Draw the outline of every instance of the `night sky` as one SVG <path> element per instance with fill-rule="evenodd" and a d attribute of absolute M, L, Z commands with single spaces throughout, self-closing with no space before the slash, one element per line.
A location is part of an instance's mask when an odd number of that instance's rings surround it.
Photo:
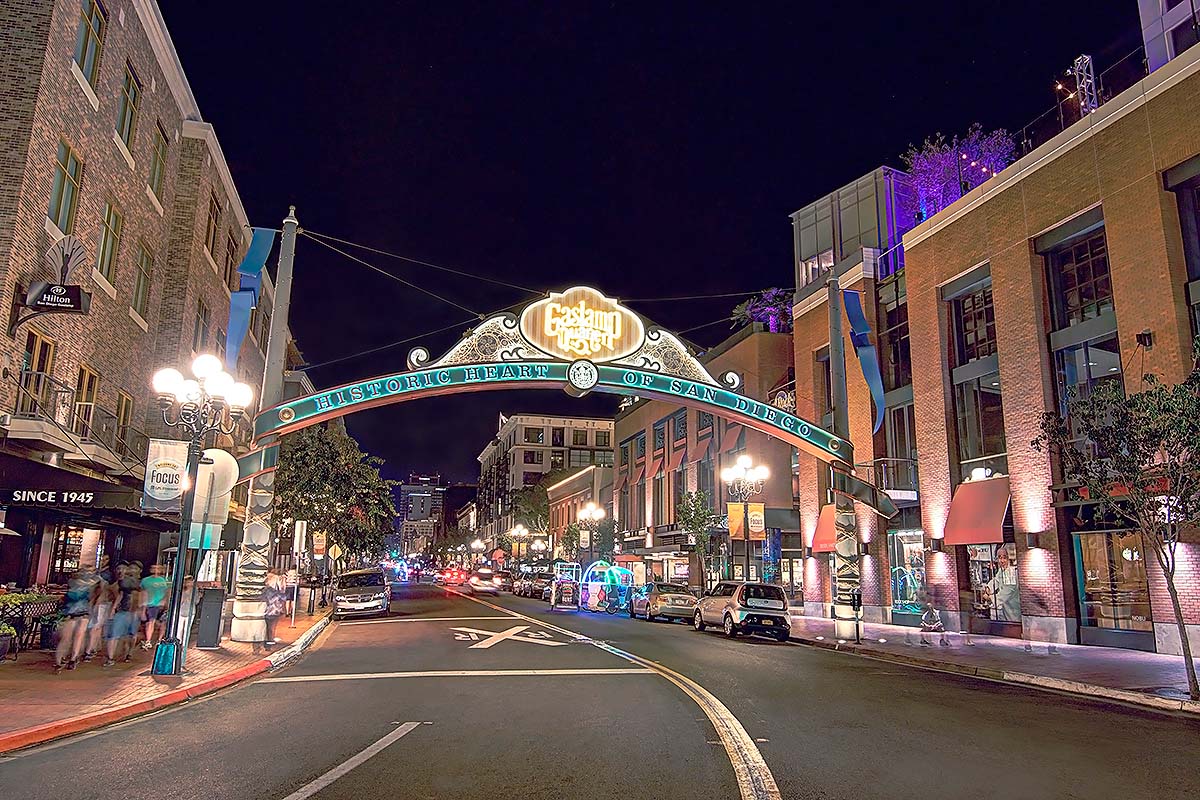
<path fill-rule="evenodd" d="M 163 13 L 205 120 L 214 125 L 253 226 L 277 226 L 292 203 L 303 228 L 541 291 L 586 282 L 622 299 L 739 292 L 793 284 L 789 213 L 882 164 L 900 166 L 900 153 L 934 131 L 961 132 L 973 122 L 1016 130 L 1054 104 L 1053 83 L 1079 52 L 1091 53 L 1101 70 L 1139 45 L 1136 2 L 758 3 L 360 3 L 248 2 L 163 3 Z M 471 316 L 300 238 L 290 325 L 309 364 L 316 365 L 413 336 L 414 342 L 310 370 L 318 388 L 403 369 L 408 349 L 419 342 L 437 356 L 467 327 Z M 473 482 L 478 473 L 475 457 L 494 432 L 500 411 L 609 415 L 617 403 L 610 395 L 574 400 L 557 391 L 465 394 L 371 410 L 346 420 L 364 448 L 386 459 L 389 478 L 420 470 Z M 532 297 L 528 293 L 349 248 L 372 264 L 482 313 Z M 740 297 L 699 301 L 630 303 L 653 321 L 680 332 L 726 317 Z M 686 337 L 708 347 L 730 332 L 728 322 L 695 329 Z M 454 324 L 455 332 L 421 335 Z"/>

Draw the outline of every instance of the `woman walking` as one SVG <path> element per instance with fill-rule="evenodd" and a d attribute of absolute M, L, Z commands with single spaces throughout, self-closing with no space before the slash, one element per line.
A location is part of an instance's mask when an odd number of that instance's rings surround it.
<path fill-rule="evenodd" d="M 287 592 L 286 579 L 277 568 L 271 568 L 267 574 L 263 592 L 263 598 L 266 604 L 264 615 L 266 622 L 266 645 L 270 646 L 276 644 L 276 630 L 279 619 L 283 614 L 285 609 Z"/>

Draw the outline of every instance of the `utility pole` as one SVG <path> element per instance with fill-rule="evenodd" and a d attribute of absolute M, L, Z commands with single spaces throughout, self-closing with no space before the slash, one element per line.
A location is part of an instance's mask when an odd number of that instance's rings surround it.
<path fill-rule="evenodd" d="M 856 634 L 858 610 L 855 606 L 855 596 L 861 589 L 861 574 L 854 504 L 851 498 L 838 492 L 832 492 L 835 508 L 836 543 L 833 562 L 837 590 L 833 600 L 832 615 L 835 621 L 835 629 L 839 639 L 850 639 Z M 833 407 L 833 434 L 845 440 L 850 441 L 845 352 L 842 325 L 843 312 L 841 290 L 836 276 L 832 271 L 827 280 L 827 301 L 829 316 L 831 394 Z M 832 464 L 831 471 L 847 472 L 847 464 Z M 829 485 L 833 485 L 832 474 Z"/>
<path fill-rule="evenodd" d="M 243 539 L 235 591 L 231 637 L 234 641 L 259 642 L 266 640 L 265 603 L 262 598 L 266 575 L 269 567 L 273 537 L 272 522 L 276 472 L 272 470 L 252 479 L 250 483 Z M 277 269 L 274 302 L 270 324 L 259 411 L 268 409 L 282 402 L 283 383 L 288 341 L 288 322 L 298 221 L 295 215 L 295 207 L 290 205 L 288 214 L 283 221 L 281 243 Z M 273 442 L 274 436 L 259 443 L 264 446 Z"/>

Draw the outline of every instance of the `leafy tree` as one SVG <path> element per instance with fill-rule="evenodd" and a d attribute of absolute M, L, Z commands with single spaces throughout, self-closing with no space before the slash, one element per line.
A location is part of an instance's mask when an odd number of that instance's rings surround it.
<path fill-rule="evenodd" d="M 297 520 L 308 520 L 310 532 L 322 531 L 328 535 L 330 543 L 338 543 L 343 549 L 350 564 L 372 558 L 384 552 L 385 536 L 392 532 L 396 513 L 391 492 L 395 483 L 382 478 L 378 470 L 383 460 L 363 453 L 358 444 L 342 427 L 317 425 L 283 437 L 276 479 L 276 498 L 273 523 L 277 531 L 284 532 Z M 310 557 L 312 537 L 308 538 Z"/>
<path fill-rule="evenodd" d="M 765 324 L 770 332 L 775 333 L 791 332 L 792 328 L 792 306 L 793 292 L 778 288 L 770 288 L 734 307 L 731 318 L 735 328 L 758 322 Z"/>
<path fill-rule="evenodd" d="M 539 483 L 522 487 L 514 493 L 512 504 L 514 518 L 516 522 L 525 526 L 530 532 L 542 534 L 547 531 L 549 524 L 549 503 L 546 487 L 549 483 L 544 477 Z"/>
<path fill-rule="evenodd" d="M 1194 343 L 1196 361 L 1190 374 L 1179 384 L 1167 385 L 1151 374 L 1143 377 L 1144 390 L 1127 395 L 1120 380 L 1107 381 L 1068 399 L 1066 416 L 1046 412 L 1041 423 L 1042 434 L 1032 443 L 1035 448 L 1048 450 L 1057 458 L 1066 479 L 1080 485 L 1080 495 L 1097 502 L 1103 512 L 1139 531 L 1143 553 L 1150 552 L 1162 573 L 1179 631 L 1191 699 L 1200 700 L 1200 691 L 1176 581 L 1179 538 L 1185 530 L 1193 535 L 1200 524 L 1200 336 Z"/>
<path fill-rule="evenodd" d="M 607 518 L 598 523 L 595 533 L 595 548 L 599 559 L 612 563 L 616 553 L 616 533 L 615 522 L 611 518 Z"/>
<path fill-rule="evenodd" d="M 711 501 L 706 491 L 684 493 L 676 507 L 676 519 L 680 528 L 690 535 L 695 537 L 697 551 L 700 555 L 703 575 L 703 587 L 707 589 L 710 559 L 711 531 L 719 522 L 720 518 L 711 508 Z"/>
<path fill-rule="evenodd" d="M 1012 162 L 1016 152 L 1016 144 L 1004 128 L 985 133 L 980 123 L 973 123 L 963 137 L 955 136 L 949 141 L 941 132 L 926 138 L 920 147 L 912 145 L 901 157 L 917 188 L 918 203 L 924 219 L 935 214 Z"/>
<path fill-rule="evenodd" d="M 580 542 L 580 526 L 576 523 L 572 523 L 567 525 L 563 533 L 559 538 L 559 544 L 563 558 L 569 561 L 578 561 Z"/>

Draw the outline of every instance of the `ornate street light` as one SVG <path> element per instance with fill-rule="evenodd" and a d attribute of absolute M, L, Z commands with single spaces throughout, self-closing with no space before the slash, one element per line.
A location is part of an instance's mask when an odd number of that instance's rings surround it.
<path fill-rule="evenodd" d="M 530 544 L 530 549 L 539 557 L 547 548 L 547 544 L 545 540 L 541 539 L 534 539 Z"/>
<path fill-rule="evenodd" d="M 212 354 L 202 354 L 193 361 L 191 368 L 194 379 L 186 379 L 177 369 L 165 368 L 154 374 L 152 382 L 164 423 L 169 428 L 179 429 L 188 439 L 186 482 L 182 499 L 179 536 L 173 580 L 166 639 L 160 641 L 152 669 L 153 674 L 181 674 L 184 654 L 180 645 L 179 627 L 183 584 L 193 506 L 204 439 L 211 432 L 231 434 L 253 400 L 253 390 L 245 384 L 237 382 L 223 370 L 221 360 Z M 226 423 L 226 410 L 230 419 Z"/>
<path fill-rule="evenodd" d="M 579 527 L 589 531 L 589 561 L 595 547 L 595 540 L 599 527 L 606 515 L 605 509 L 590 500 L 577 514 L 577 523 Z"/>
<path fill-rule="evenodd" d="M 770 471 L 763 465 L 753 466 L 750 456 L 744 455 L 738 457 L 734 466 L 721 470 L 721 479 L 726 484 L 730 498 L 743 505 L 743 519 L 742 524 L 745 549 L 745 579 L 749 581 L 751 564 L 749 529 L 749 499 L 761 493 Z"/>
<path fill-rule="evenodd" d="M 485 543 L 481 539 L 477 538 L 470 543 L 471 549 L 475 556 L 476 563 L 478 563 L 482 554 L 486 547 Z"/>
<path fill-rule="evenodd" d="M 508 533 L 509 537 L 513 539 L 516 551 L 515 558 L 518 564 L 521 562 L 521 549 L 520 545 L 524 544 L 531 534 L 523 524 L 517 523 Z"/>

